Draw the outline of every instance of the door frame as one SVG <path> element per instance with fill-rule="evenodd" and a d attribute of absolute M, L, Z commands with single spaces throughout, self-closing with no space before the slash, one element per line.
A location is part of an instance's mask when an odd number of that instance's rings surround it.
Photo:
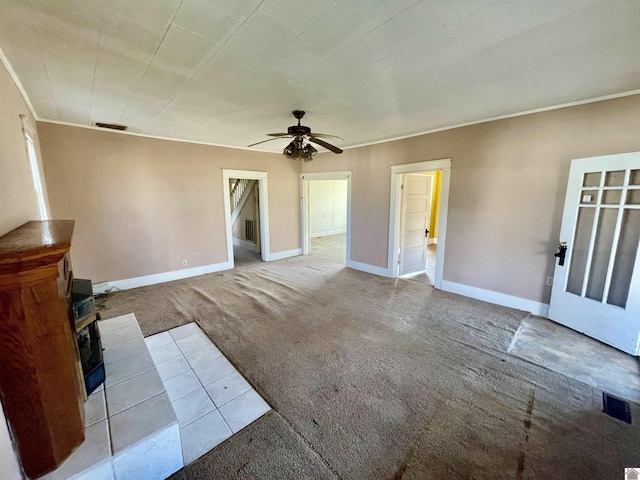
<path fill-rule="evenodd" d="M 351 179 L 352 175 L 352 171 L 335 171 L 333 172 L 311 173 L 304 173 L 300 175 L 301 207 L 301 229 L 302 251 L 303 255 L 309 255 L 310 231 L 310 207 L 309 182 L 315 180 L 347 180 L 347 207 L 346 230 L 346 249 L 345 266 L 351 267 L 351 200 L 352 184 Z"/>
<path fill-rule="evenodd" d="M 259 209 L 259 222 L 260 234 L 261 256 L 262 261 L 268 261 L 270 256 L 269 235 L 268 191 L 268 185 L 267 172 L 242 170 L 222 169 L 223 189 L 223 195 L 227 252 L 228 263 L 230 264 L 230 268 L 234 268 L 233 240 L 231 220 L 229 179 L 233 178 L 240 179 L 257 180 L 259 187 L 258 195 Z"/>
<path fill-rule="evenodd" d="M 401 210 L 402 198 L 401 180 L 403 175 L 407 173 L 418 173 L 430 171 L 442 171 L 442 177 L 438 229 L 438 245 L 436 257 L 436 273 L 434 281 L 434 287 L 440 289 L 442 284 L 444 257 L 445 259 L 446 230 L 448 211 L 449 192 L 450 188 L 451 158 L 396 165 L 391 165 L 390 211 L 389 213 L 388 268 L 392 278 L 397 278 L 399 274 L 399 266 L 397 260 L 397 254 L 399 245 L 398 236 L 402 214 Z"/>

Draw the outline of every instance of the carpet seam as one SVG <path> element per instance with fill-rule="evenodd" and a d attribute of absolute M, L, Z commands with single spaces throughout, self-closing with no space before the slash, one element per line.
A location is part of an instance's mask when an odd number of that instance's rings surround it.
<path fill-rule="evenodd" d="M 272 407 L 272 411 L 287 424 L 311 451 L 315 455 L 317 456 L 326 467 L 334 476 L 335 478 L 339 479 L 343 479 L 337 472 L 328 462 L 321 454 L 316 451 L 308 440 L 295 428 L 291 422 L 278 411 Z"/>

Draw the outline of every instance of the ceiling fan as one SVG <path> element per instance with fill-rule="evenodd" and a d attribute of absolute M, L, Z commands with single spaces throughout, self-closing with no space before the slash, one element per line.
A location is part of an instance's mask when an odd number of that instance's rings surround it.
<path fill-rule="evenodd" d="M 301 125 L 300 121 L 306 113 L 300 110 L 296 110 L 291 113 L 298 120 L 298 124 L 288 127 L 288 133 L 271 133 L 266 135 L 276 137 L 255 143 L 247 146 L 250 147 L 263 143 L 282 138 L 294 138 L 291 142 L 283 151 L 283 155 L 289 158 L 310 161 L 317 151 L 309 142 L 319 145 L 337 154 L 343 153 L 343 150 L 323 140 L 318 137 L 329 138 L 336 138 L 344 141 L 341 137 L 326 134 L 312 133 L 310 128 Z"/>

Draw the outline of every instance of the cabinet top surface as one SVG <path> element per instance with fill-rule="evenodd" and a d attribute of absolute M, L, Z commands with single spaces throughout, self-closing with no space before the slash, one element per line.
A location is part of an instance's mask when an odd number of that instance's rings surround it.
<path fill-rule="evenodd" d="M 48 221 L 30 221 L 1 237 L 0 238 L 0 258 L 28 255 L 53 249 L 66 249 L 70 248 L 71 241 L 75 220 L 50 220 Z"/>

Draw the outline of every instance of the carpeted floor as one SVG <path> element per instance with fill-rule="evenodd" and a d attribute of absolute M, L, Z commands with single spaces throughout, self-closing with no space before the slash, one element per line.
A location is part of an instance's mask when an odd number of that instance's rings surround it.
<path fill-rule="evenodd" d="M 309 254 L 323 259 L 332 261 L 340 264 L 345 265 L 346 261 L 346 234 L 337 234 L 321 237 L 311 238 Z"/>
<path fill-rule="evenodd" d="M 236 267 L 248 265 L 253 263 L 262 262 L 261 254 L 238 246 L 233 246 L 234 258 L 234 264 Z"/>
<path fill-rule="evenodd" d="M 232 478 L 279 478 L 554 479 L 620 479 L 625 466 L 640 466 L 640 407 L 631 404 L 636 423 L 629 425 L 602 414 L 601 390 L 506 353 L 513 336 L 528 314 L 432 289 L 424 279 L 394 280 L 355 271 L 316 257 L 308 256 L 239 267 L 230 271 L 116 293 L 100 300 L 103 318 L 134 312 L 145 336 L 195 320 L 274 410 L 174 476 L 178 479 Z"/>

